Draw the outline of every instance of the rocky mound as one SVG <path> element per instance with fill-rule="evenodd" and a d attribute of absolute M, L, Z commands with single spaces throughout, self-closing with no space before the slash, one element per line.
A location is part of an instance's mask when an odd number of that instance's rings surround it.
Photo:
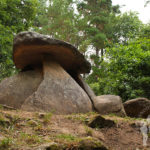
<path fill-rule="evenodd" d="M 62 150 L 125 150 L 129 149 L 130 150 L 146 150 L 150 149 L 150 138 L 147 142 L 147 147 L 143 147 L 143 140 L 142 135 L 140 130 L 140 126 L 135 125 L 142 120 L 138 120 L 129 118 L 123 118 L 115 116 L 109 115 L 101 117 L 99 114 L 92 112 L 84 114 L 59 115 L 51 113 L 27 112 L 19 110 L 7 110 L 1 107 L 0 112 L 0 129 L 1 133 L 0 136 L 0 150 Z"/>

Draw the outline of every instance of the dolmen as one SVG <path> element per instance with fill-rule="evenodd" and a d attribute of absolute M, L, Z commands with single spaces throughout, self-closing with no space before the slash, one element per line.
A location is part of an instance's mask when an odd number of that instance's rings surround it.
<path fill-rule="evenodd" d="M 9 106 L 16 109 L 20 109 L 28 111 L 37 111 L 52 112 L 52 111 L 56 114 L 83 113 L 85 113 L 93 110 L 92 99 L 94 94 L 89 87 L 84 81 L 80 74 L 89 73 L 91 68 L 90 64 L 84 57 L 75 47 L 68 43 L 59 40 L 53 39 L 48 36 L 44 35 L 34 32 L 21 32 L 14 38 L 13 51 L 13 60 L 16 68 L 20 70 L 18 74 L 14 76 L 4 79 L 0 84 L 0 104 Z"/>

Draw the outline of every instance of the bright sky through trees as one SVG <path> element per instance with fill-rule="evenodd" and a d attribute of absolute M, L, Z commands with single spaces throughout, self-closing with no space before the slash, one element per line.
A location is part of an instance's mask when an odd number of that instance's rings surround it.
<path fill-rule="evenodd" d="M 150 22 L 150 4 L 148 4 L 145 8 L 144 6 L 146 1 L 144 0 L 112 0 L 113 4 L 114 5 L 118 4 L 123 6 L 124 4 L 125 6 L 121 8 L 122 13 L 123 12 L 132 10 L 130 11 L 137 11 L 139 13 L 139 17 L 141 21 L 142 19 L 143 23 L 147 23 Z"/>

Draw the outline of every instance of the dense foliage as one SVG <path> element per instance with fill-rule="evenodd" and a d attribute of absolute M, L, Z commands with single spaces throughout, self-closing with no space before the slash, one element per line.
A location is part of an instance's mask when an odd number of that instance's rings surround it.
<path fill-rule="evenodd" d="M 150 85 L 150 39 L 148 39 L 144 38 L 144 39 L 133 40 L 127 43 L 129 45 L 117 44 L 112 48 L 107 49 L 107 53 L 106 54 L 105 59 L 101 65 L 103 69 L 99 69 L 99 75 L 98 82 L 93 82 L 92 79 L 93 79 L 92 74 L 88 81 L 91 83 L 91 86 L 98 95 L 105 94 L 112 94 L 119 95 L 123 98 L 124 102 L 125 100 L 137 97 L 145 97 L 150 98 L 150 91 L 149 93 Z"/>
<path fill-rule="evenodd" d="M 1 0 L 0 3 L 0 80 L 7 76 L 9 76 L 15 73 L 16 70 L 13 64 L 12 57 L 12 46 L 13 36 L 17 33 L 21 31 L 28 30 L 28 29 L 32 24 L 32 22 L 36 14 L 36 4 L 37 6 L 36 0 Z"/>
<path fill-rule="evenodd" d="M 112 29 L 113 29 L 112 33 L 113 35 L 113 39 L 112 37 L 113 44 L 116 43 L 120 43 L 124 44 L 124 45 L 128 43 L 128 41 L 134 38 L 138 37 L 141 32 L 142 28 L 143 30 L 143 25 L 141 21 L 139 20 L 138 15 L 136 12 L 125 12 L 125 13 L 117 15 L 114 19 L 113 17 L 112 23 L 113 21 Z"/>

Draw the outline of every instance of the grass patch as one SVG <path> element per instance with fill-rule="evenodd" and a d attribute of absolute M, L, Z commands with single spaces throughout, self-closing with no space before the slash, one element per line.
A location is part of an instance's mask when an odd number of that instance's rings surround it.
<path fill-rule="evenodd" d="M 85 114 L 75 114 L 67 115 L 66 118 L 72 120 L 76 120 L 86 123 L 88 123 L 91 119 L 92 118 L 97 115 L 99 114 L 95 112 L 89 112 Z"/>
<path fill-rule="evenodd" d="M 86 125 L 84 126 L 87 136 L 92 136 L 93 130 L 87 126 Z"/>
<path fill-rule="evenodd" d="M 11 138 L 5 138 L 1 140 L 0 143 L 0 150 L 5 150 L 9 148 L 13 142 Z"/>
<path fill-rule="evenodd" d="M 0 103 L 0 110 L 3 110 L 3 107 Z"/>
<path fill-rule="evenodd" d="M 43 119 L 43 123 L 46 124 L 50 122 L 51 120 L 51 118 L 53 114 L 50 112 L 45 114 L 44 113 Z"/>
<path fill-rule="evenodd" d="M 3 114 L 0 114 L 0 126 L 4 127 L 8 127 L 10 124 L 9 120 L 5 118 Z"/>
<path fill-rule="evenodd" d="M 60 135 L 56 135 L 55 138 L 57 139 L 61 139 L 65 141 L 71 142 L 72 141 L 76 141 L 77 139 L 78 138 L 70 134 L 58 134 Z"/>
<path fill-rule="evenodd" d="M 26 144 L 31 145 L 39 144 L 43 143 L 43 141 L 42 137 L 41 137 L 37 135 L 33 135 L 22 132 L 21 134 L 20 132 L 20 137 L 18 138 L 22 141 L 20 142 L 25 142 Z"/>
<path fill-rule="evenodd" d="M 27 125 L 31 127 L 36 127 L 40 124 L 38 122 L 32 119 L 32 120 L 27 121 Z"/>

